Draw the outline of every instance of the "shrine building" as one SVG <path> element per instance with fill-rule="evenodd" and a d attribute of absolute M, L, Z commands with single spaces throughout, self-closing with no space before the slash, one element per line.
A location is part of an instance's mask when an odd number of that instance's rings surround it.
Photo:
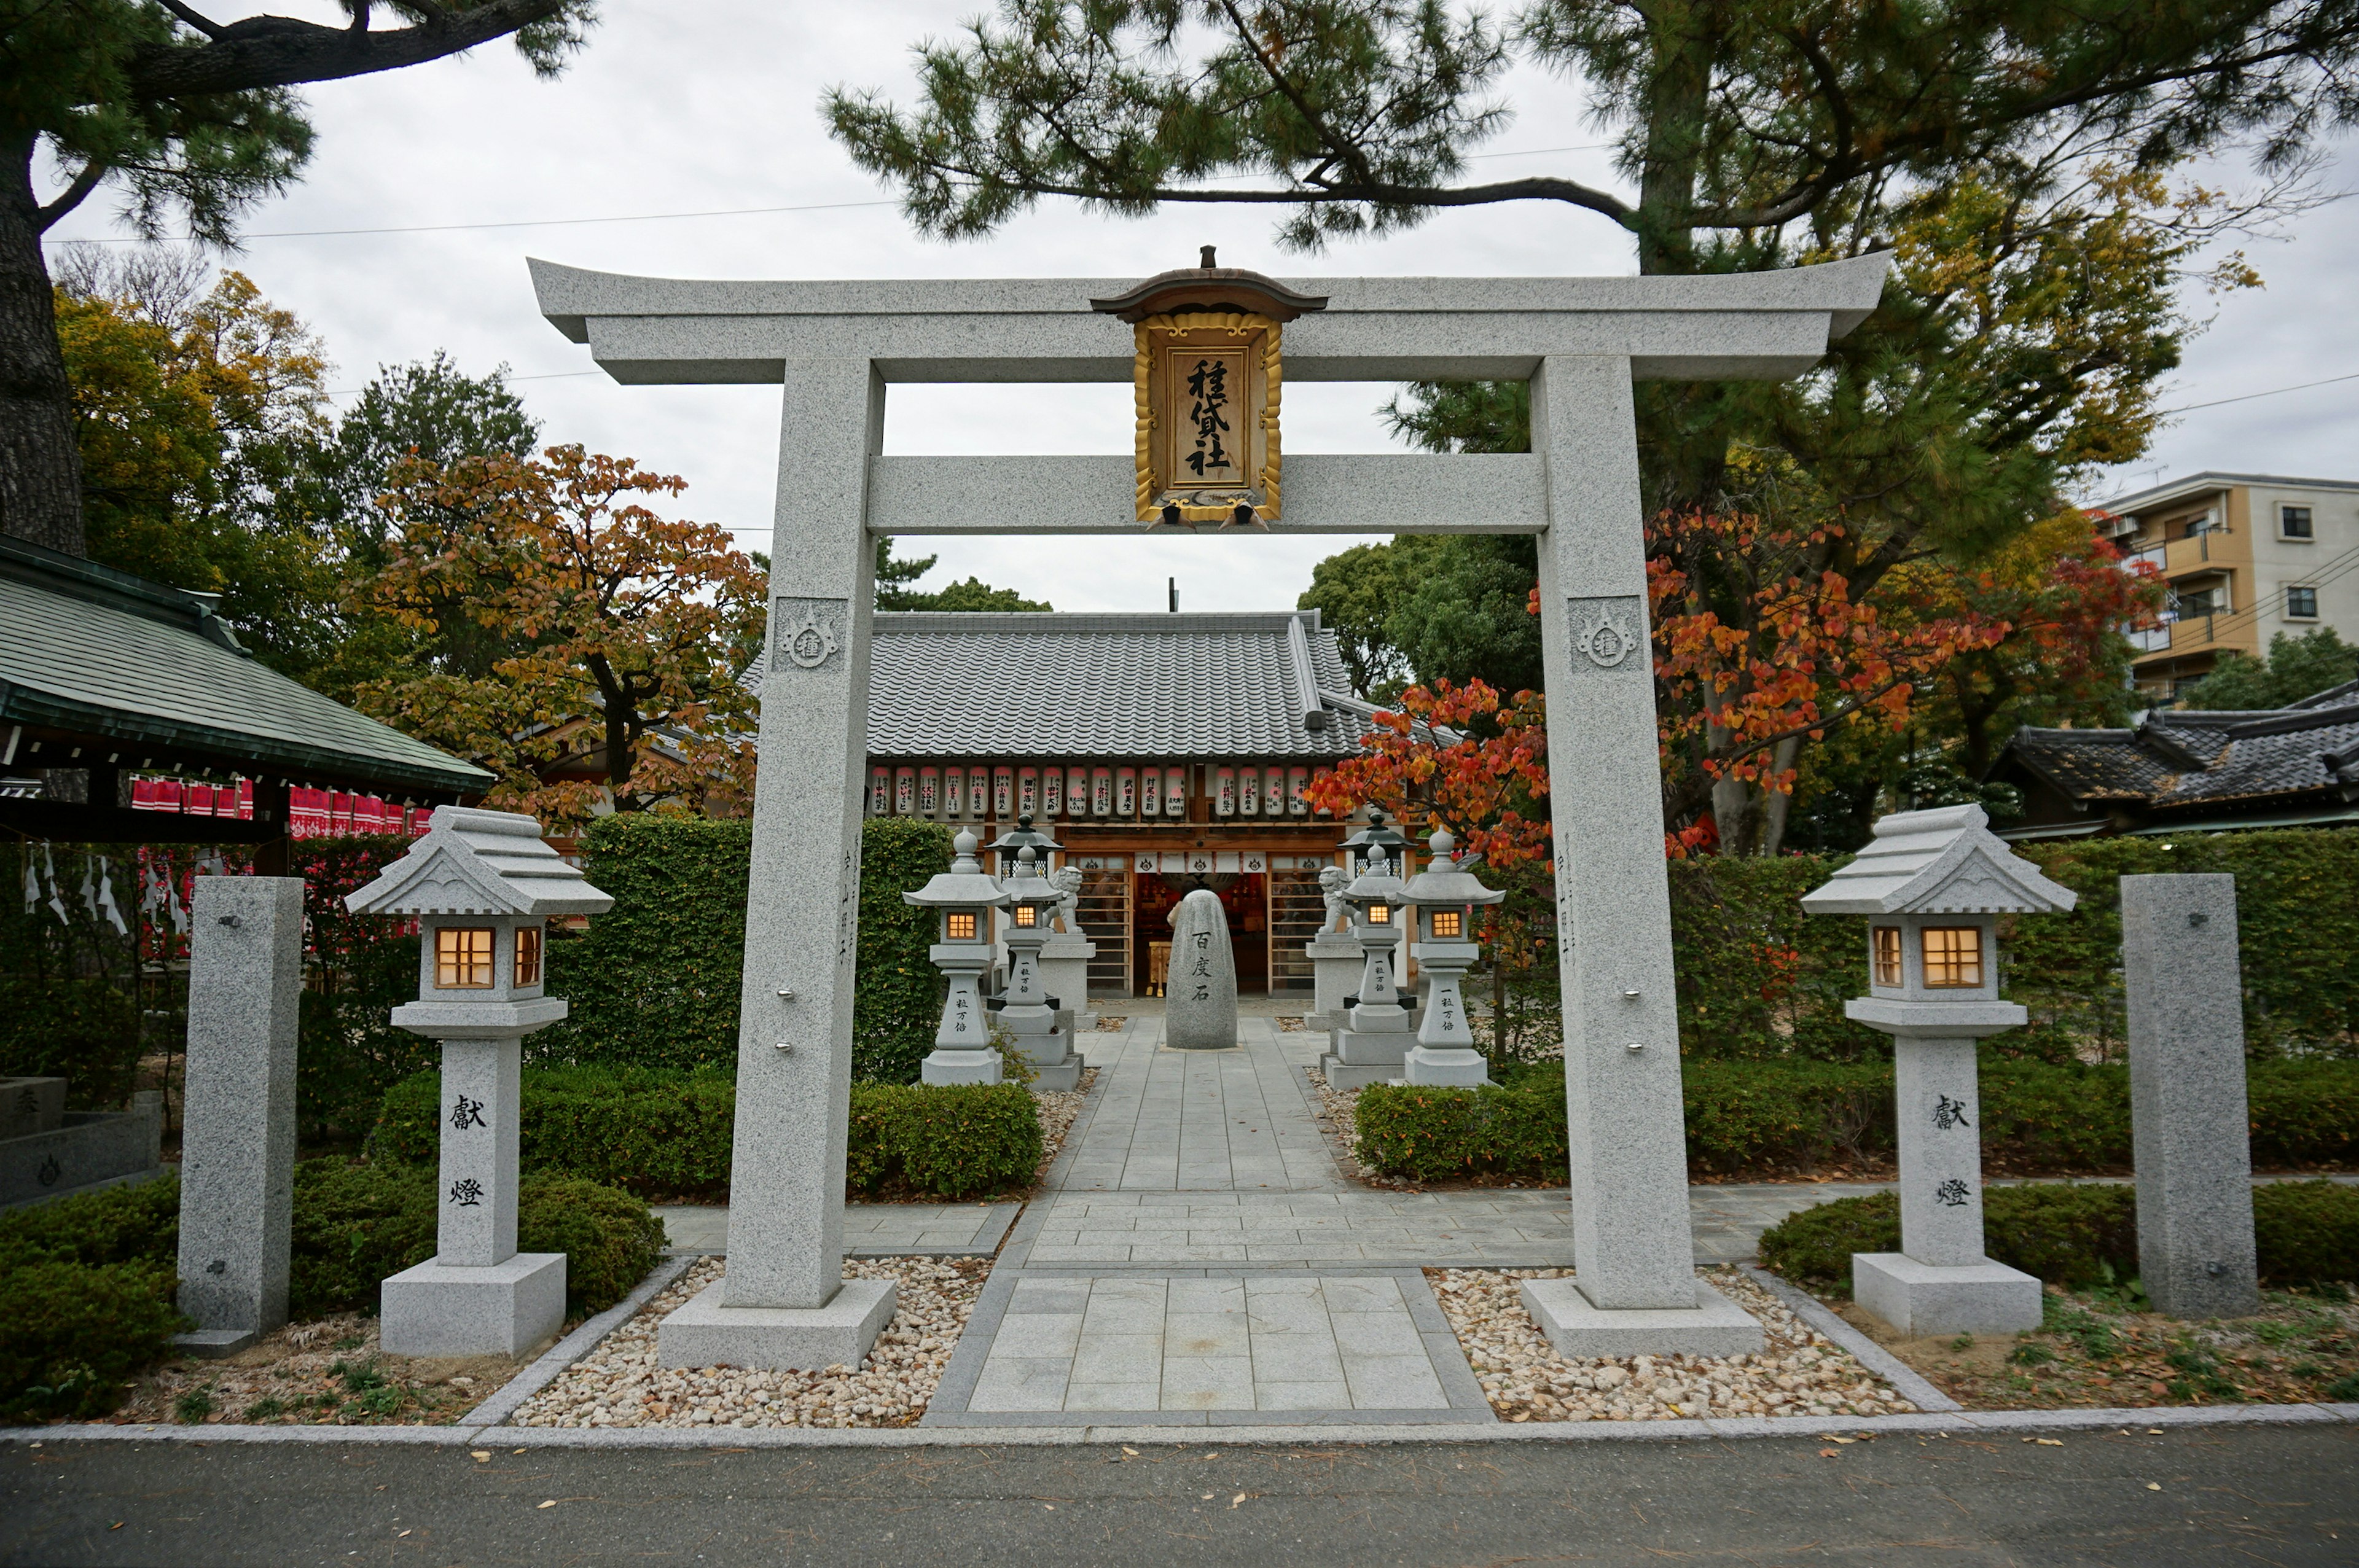
<path fill-rule="evenodd" d="M 1313 611 L 1237 613 L 1044 613 L 879 612 L 874 616 L 867 725 L 867 815 L 923 817 L 996 838 L 1026 814 L 1064 848 L 1051 860 L 1082 871 L 1082 919 L 1097 953 L 1089 968 L 1092 996 L 1156 995 L 1158 946 L 1169 941 L 1169 911 L 1192 888 L 1211 887 L 1227 906 L 1241 990 L 1310 992 L 1313 976 L 1303 949 L 1321 924 L 1320 869 L 1347 860 L 1341 843 L 1358 825 L 1309 805 L 1310 782 L 1356 752 L 1376 708 L 1354 697 L 1335 639 Z"/>

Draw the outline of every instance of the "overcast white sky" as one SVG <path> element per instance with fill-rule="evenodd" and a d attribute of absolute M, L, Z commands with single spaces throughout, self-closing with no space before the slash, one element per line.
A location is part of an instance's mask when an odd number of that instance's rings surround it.
<path fill-rule="evenodd" d="M 1137 222 L 1089 216 L 1069 202 L 1048 203 L 986 242 L 951 246 L 914 237 L 891 204 L 790 213 L 394 233 L 264 237 L 284 232 L 500 223 L 882 200 L 823 130 L 818 99 L 828 84 L 879 85 L 909 101 L 908 44 L 955 27 L 979 0 L 872 0 L 841 9 L 732 0 L 607 0 L 589 48 L 558 81 L 538 83 L 509 48 L 309 91 L 319 133 L 317 155 L 297 189 L 253 212 L 241 268 L 326 337 L 340 389 L 356 388 L 378 366 L 446 351 L 471 373 L 506 362 L 546 432 L 688 478 L 681 513 L 736 527 L 752 548 L 767 546 L 777 394 L 759 387 L 622 387 L 592 374 L 587 355 L 536 314 L 525 257 L 663 276 L 1136 276 L 1194 262 L 1198 244 L 1216 242 L 1223 263 L 1288 274 L 1571 275 L 1634 272 L 1629 245 L 1603 219 L 1541 202 L 1443 213 L 1408 235 L 1301 258 L 1277 250 L 1266 212 L 1201 207 Z M 1171 575 L 1187 610 L 1290 607 L 1315 561 L 1349 540 L 1227 537 L 922 541 L 943 558 L 931 582 L 973 572 L 1071 610 L 1159 610 Z M 2170 405 L 2206 403 L 2359 371 L 2359 202 L 2342 201 L 2301 218 L 2288 243 L 2248 246 L 2269 287 L 2224 299 L 2177 378 Z M 2358 479 L 2359 380 L 2187 413 L 2115 488 L 2128 490 L 2207 468 Z M 1127 452 L 1129 392 L 1111 385 L 1024 389 L 896 386 L 889 394 L 888 451 Z M 1560 82 L 1527 71 L 1506 83 L 1517 116 L 1481 170 L 1610 178 L 1602 152 L 1544 152 L 1598 141 Z M 1389 387 L 1291 383 L 1286 395 L 1288 451 L 1380 450 L 1390 444 L 1374 413 Z M 66 223 L 53 241 L 120 234 L 102 197 Z M 279 0 L 267 6 L 208 7 L 223 20 L 255 9 L 340 20 L 318 0 Z M 2359 158 L 2344 156 L 2331 180 L 2359 185 Z"/>

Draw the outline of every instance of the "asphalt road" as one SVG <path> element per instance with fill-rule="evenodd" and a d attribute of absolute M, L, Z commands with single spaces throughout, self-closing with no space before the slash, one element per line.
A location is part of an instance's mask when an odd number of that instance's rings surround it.
<path fill-rule="evenodd" d="M 453 1448 L 42 1442 L 24 1433 L 0 1445 L 0 1561 L 11 1564 L 1240 1564 L 1246 1568 L 1696 1562 L 2204 1564 L 2359 1563 L 2359 1427 L 2318 1425 L 2065 1435 L 2060 1446 L 2001 1437 L 1449 1445 L 1103 1447 L 719 1451 L 495 1450 L 486 1463 Z"/>

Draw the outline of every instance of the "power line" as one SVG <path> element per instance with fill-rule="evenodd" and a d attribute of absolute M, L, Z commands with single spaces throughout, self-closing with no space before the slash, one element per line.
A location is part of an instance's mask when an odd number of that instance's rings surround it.
<path fill-rule="evenodd" d="M 2161 415 L 2177 414 L 2236 403 L 2359 379 L 2358 372 L 2321 380 L 2157 411 Z"/>

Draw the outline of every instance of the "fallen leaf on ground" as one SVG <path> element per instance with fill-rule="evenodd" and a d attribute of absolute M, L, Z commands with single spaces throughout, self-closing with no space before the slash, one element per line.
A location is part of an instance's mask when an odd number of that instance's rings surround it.
<path fill-rule="evenodd" d="M 1230 1505 L 1233 1509 L 1241 1504 L 1247 1497 L 1247 1493 L 1240 1492 L 1233 1498 Z"/>
<path fill-rule="evenodd" d="M 556 1499 L 548 1499 L 536 1506 L 538 1509 L 544 1509 L 556 1506 Z"/>

